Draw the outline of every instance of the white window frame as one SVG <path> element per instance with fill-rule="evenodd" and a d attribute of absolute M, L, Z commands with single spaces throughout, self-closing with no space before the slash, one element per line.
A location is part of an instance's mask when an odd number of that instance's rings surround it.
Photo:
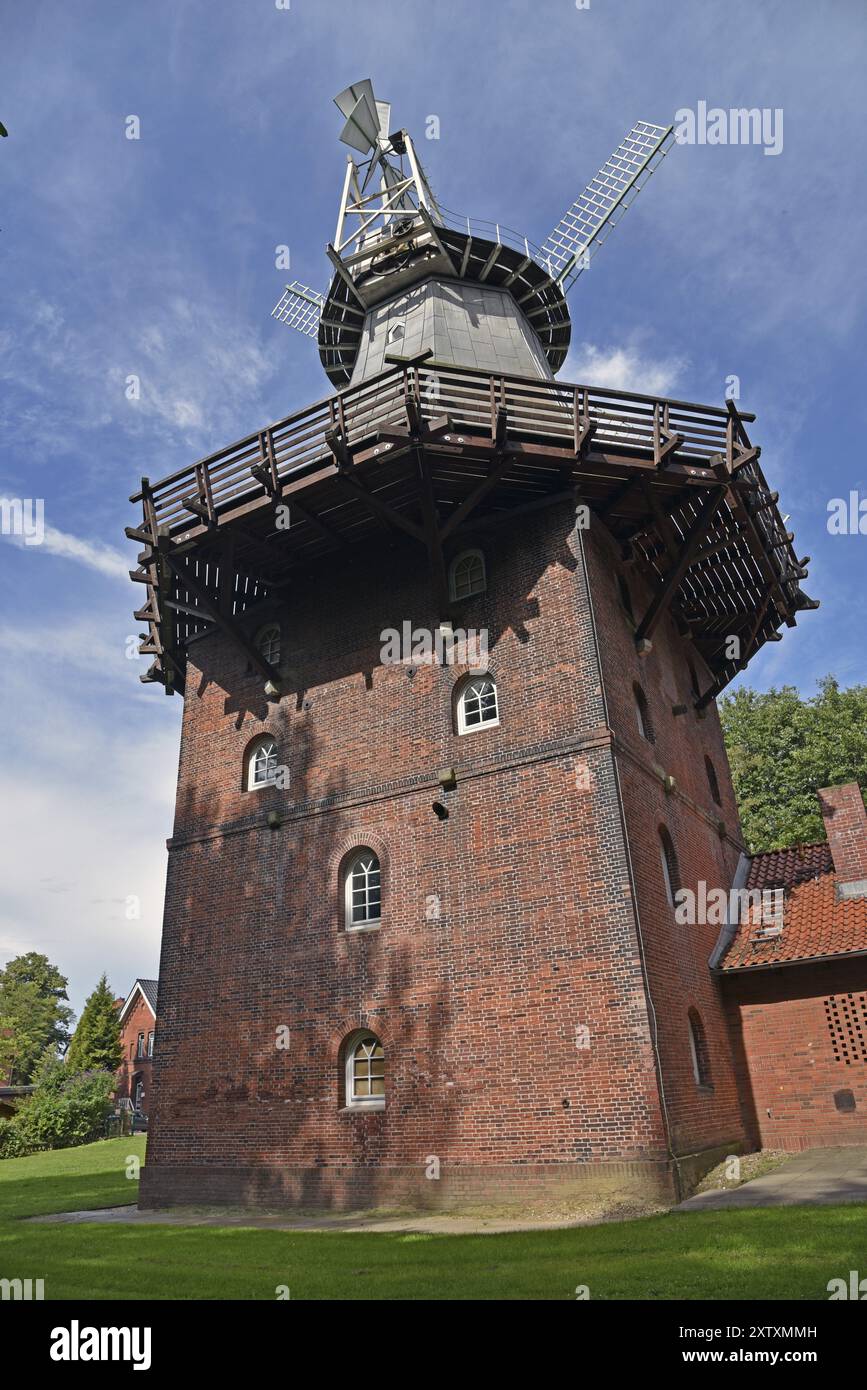
<path fill-rule="evenodd" d="M 473 678 L 465 682 L 460 691 L 457 703 L 458 733 L 462 735 L 475 732 L 481 729 L 496 727 L 500 724 L 499 697 L 497 683 L 490 675 L 486 675 Z M 494 697 L 494 717 L 469 723 L 467 722 L 466 703 L 467 697 L 470 692 L 487 685 L 492 688 Z"/>
<path fill-rule="evenodd" d="M 352 932 L 377 929 L 381 926 L 382 916 L 382 878 L 381 863 L 378 856 L 372 849 L 362 849 L 354 853 L 344 869 L 344 915 L 345 929 Z M 379 914 L 375 917 L 367 915 L 363 920 L 353 920 L 354 895 L 357 890 L 364 893 L 366 908 L 369 908 L 369 896 L 372 886 L 368 881 L 374 872 L 377 877 L 377 887 L 379 891 Z M 376 867 L 365 871 L 363 888 L 356 890 L 354 879 L 355 872 L 363 862 L 368 859 L 375 862 Z"/>
<path fill-rule="evenodd" d="M 695 1082 L 697 1086 L 703 1085 L 699 1064 L 693 1020 L 689 1015 L 687 1019 L 691 1060 Z"/>
<path fill-rule="evenodd" d="M 137 1060 L 144 1059 L 146 1055 L 145 1050 L 145 1033 L 142 1031 L 137 1034 L 135 1058 Z"/>
<path fill-rule="evenodd" d="M 379 1110 L 385 1108 L 386 1099 L 385 1094 L 364 1096 L 355 1094 L 355 1063 L 357 1054 L 366 1041 L 370 1040 L 382 1050 L 383 1087 L 385 1087 L 385 1050 L 380 1038 L 371 1030 L 359 1030 L 347 1040 L 345 1052 L 344 1100 L 347 1108 L 362 1110 Z M 372 1060 L 368 1053 L 368 1063 Z"/>
<path fill-rule="evenodd" d="M 271 735 L 263 735 L 254 742 L 248 753 L 246 787 L 248 791 L 259 790 L 264 787 L 274 785 L 276 781 L 277 771 L 277 746 L 276 739 Z M 265 777 L 258 780 L 256 773 L 260 755 L 266 748 L 270 750 L 265 755 Z"/>
<path fill-rule="evenodd" d="M 675 897 L 675 889 L 672 881 L 668 858 L 666 851 L 666 843 L 662 835 L 658 834 L 661 863 L 666 894 L 669 904 L 672 908 L 676 908 Z"/>
<path fill-rule="evenodd" d="M 636 682 L 633 686 L 633 694 L 639 731 L 642 738 L 649 743 L 653 743 L 650 724 L 649 709 L 646 696 L 641 686 Z"/>
<path fill-rule="evenodd" d="M 152 1030 L 148 1032 L 147 1043 L 147 1052 L 146 1054 L 148 1058 L 153 1058 L 154 1036 L 154 1031 Z"/>
<path fill-rule="evenodd" d="M 259 632 L 256 638 L 255 645 L 266 662 L 275 667 L 279 667 L 281 656 L 281 645 L 282 635 L 280 625 L 276 623 L 271 623 L 264 626 Z"/>
<path fill-rule="evenodd" d="M 688 1013 L 687 1018 L 689 1037 L 690 1051 L 695 1082 L 699 1088 L 707 1089 L 712 1086 L 711 1074 L 708 1060 L 707 1074 L 703 1077 L 699 1059 L 699 1051 L 693 1017 Z M 704 1035 L 704 1050 L 707 1055 L 707 1040 L 703 1022 L 700 1019 L 700 1026 Z"/>
<path fill-rule="evenodd" d="M 484 553 L 479 549 L 468 549 L 458 554 L 452 561 L 449 568 L 449 588 L 451 600 L 457 602 L 484 593 L 487 589 L 487 580 L 486 563 Z M 466 563 L 478 561 L 481 567 L 481 582 L 478 587 L 470 588 L 463 592 L 458 592 L 457 576 L 459 568 Z"/>

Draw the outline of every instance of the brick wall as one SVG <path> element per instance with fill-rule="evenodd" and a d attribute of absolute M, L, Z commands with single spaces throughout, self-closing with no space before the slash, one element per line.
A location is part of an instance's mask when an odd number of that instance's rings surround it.
<path fill-rule="evenodd" d="M 345 1204 L 434 1189 L 422 1177 L 431 1155 L 440 1160 L 443 1189 L 498 1198 L 522 1183 L 568 1187 L 589 1172 L 601 1190 L 639 1173 L 654 1191 L 668 1182 L 666 1139 L 610 735 L 577 534 L 566 506 L 478 537 L 488 564 L 488 592 L 461 605 L 454 624 L 489 629 L 490 666 L 499 688 L 501 725 L 458 737 L 453 701 L 460 669 L 423 666 L 416 675 L 380 664 L 380 632 L 405 620 L 433 627 L 425 565 L 416 549 L 366 551 L 345 568 L 322 565 L 293 585 L 291 610 L 281 614 L 286 697 L 269 703 L 238 649 L 216 635 L 191 644 L 174 835 L 171 845 L 161 968 L 160 1033 L 143 1203 L 183 1201 L 201 1177 L 217 1200 L 305 1200 Z M 659 756 L 679 776 L 684 792 L 666 799 L 655 772 L 636 764 L 627 744 L 623 673 L 637 662 L 596 541 L 590 541 L 591 561 L 629 836 L 660 1031 L 659 1048 L 677 1152 L 738 1142 L 742 1132 L 717 997 L 705 965 L 716 933 L 685 937 L 661 905 L 658 864 L 640 848 L 649 820 L 666 811 L 687 871 L 721 875 L 737 861 L 736 849 L 713 829 L 695 758 L 699 744 L 713 749 L 732 832 L 737 826 L 715 717 L 672 719 L 670 650 L 660 641 L 641 670 L 659 727 Z M 387 1052 L 387 1105 L 380 1113 L 359 1114 L 340 1105 L 341 1042 L 359 1026 L 377 1032 Z M 379 929 L 348 935 L 343 928 L 339 867 L 353 845 L 373 847 L 382 864 L 383 920 Z M 243 791 L 243 754 L 262 731 L 274 733 L 290 787 Z M 683 1019 L 693 1003 L 702 1010 L 714 1055 L 714 1091 L 695 1096 Z M 456 767 L 458 787 L 443 793 L 436 771 Z M 448 805 L 447 821 L 432 814 L 434 799 Z M 280 1028 L 289 1030 L 288 1050 L 274 1045 Z M 280 813 L 280 828 L 267 828 L 268 811 Z"/>
<path fill-rule="evenodd" d="M 859 959 L 794 966 L 773 970 L 741 971 L 723 978 L 741 1082 L 745 1122 L 762 1146 L 798 1150 L 816 1145 L 867 1144 L 867 960 Z"/>
<path fill-rule="evenodd" d="M 692 708 L 695 697 L 691 661 L 699 691 L 705 689 L 711 680 L 699 654 L 679 635 L 673 619 L 666 616 L 654 632 L 651 652 L 639 657 L 633 639 L 634 626 L 622 604 L 618 575 L 628 583 L 635 619 L 640 621 L 653 595 L 631 568 L 621 565 L 614 546 L 596 533 L 589 549 L 594 603 L 610 723 L 615 734 L 629 848 L 639 910 L 672 1145 L 676 1154 L 687 1154 L 721 1144 L 735 1145 L 744 1139 L 734 1062 L 723 1001 L 707 963 L 720 929 L 719 924 L 678 924 L 666 894 L 661 865 L 659 827 L 665 825 L 675 848 L 682 886 L 696 891 L 699 882 L 727 890 L 731 887 L 742 847 L 740 826 L 721 729 L 715 704 L 700 718 Z M 690 1048 L 688 1020 L 689 1009 L 697 1010 L 706 1035 L 711 1077 L 707 1088 L 696 1085 Z M 640 685 L 647 702 L 649 740 L 641 734 L 633 686 Z M 714 799 L 704 759 L 711 758 L 721 805 Z M 664 776 L 674 777 L 674 790 L 665 791 Z M 685 705 L 688 712 L 673 715 L 673 708 Z"/>

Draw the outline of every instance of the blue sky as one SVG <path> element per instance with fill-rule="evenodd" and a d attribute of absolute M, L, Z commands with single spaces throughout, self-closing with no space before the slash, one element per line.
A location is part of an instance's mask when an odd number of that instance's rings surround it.
<path fill-rule="evenodd" d="M 582 10 L 571 0 L 364 0 L 293 0 L 287 10 L 268 0 L 174 0 L 146 5 L 2 0 L 1 117 L 11 133 L 0 145 L 0 265 L 4 282 L 0 323 L 0 496 L 45 499 L 46 543 L 27 547 L 0 536 L 3 724 L 0 790 L 4 890 L 0 907 L 0 961 L 27 949 L 44 950 L 67 975 L 77 1010 L 104 968 L 118 994 L 157 969 L 165 862 L 177 761 L 180 703 L 137 681 L 144 664 L 125 655 L 139 595 L 125 578 L 135 550 L 122 537 L 140 475 L 159 476 L 328 392 L 313 344 L 268 317 L 287 275 L 275 267 L 275 246 L 290 245 L 293 278 L 324 288 L 344 158 L 333 94 L 367 75 L 417 142 L 436 194 L 449 209 L 511 225 L 538 243 L 636 119 L 665 123 L 686 106 L 782 108 L 784 140 L 778 157 L 753 146 L 677 146 L 572 293 L 573 347 L 561 377 L 721 403 L 727 375 L 737 374 L 767 473 L 797 534 L 798 553 L 813 556 L 808 591 L 823 603 L 750 665 L 750 685 L 795 683 L 808 693 L 829 669 L 845 684 L 865 681 L 863 605 L 867 536 L 829 536 L 827 502 L 854 489 L 865 498 L 865 148 L 867 21 L 862 0 L 698 3 L 693 0 L 593 0 Z M 141 378 L 140 401 L 125 396 L 129 374 Z M 140 118 L 140 140 L 124 138 L 129 115 Z M 439 140 L 425 140 L 427 116 L 439 117 Z M 128 898 L 140 898 L 141 917 L 126 920 Z"/>

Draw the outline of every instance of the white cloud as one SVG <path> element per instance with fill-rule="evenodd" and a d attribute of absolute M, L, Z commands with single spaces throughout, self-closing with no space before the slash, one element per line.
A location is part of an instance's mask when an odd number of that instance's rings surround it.
<path fill-rule="evenodd" d="M 633 345 L 600 348 L 592 344 L 583 344 L 571 350 L 559 375 L 565 381 L 653 395 L 670 395 L 688 365 L 685 359 L 677 357 L 655 359 L 644 355 Z"/>
<path fill-rule="evenodd" d="M 68 559 L 109 577 L 129 582 L 129 562 L 119 551 L 101 542 L 84 540 L 46 524 L 42 541 L 28 545 L 23 535 L 3 533 L 3 538 L 30 552 L 42 552 Z"/>
<path fill-rule="evenodd" d="M 70 996 L 77 1010 L 104 969 L 117 993 L 124 993 L 135 976 L 157 974 L 166 861 L 165 836 L 170 833 L 176 773 L 179 707 L 168 701 L 151 701 L 149 713 L 139 708 L 138 663 L 125 662 L 121 643 L 111 644 L 110 623 L 99 614 L 72 622 L 6 624 L 0 631 L 0 643 L 12 659 L 0 665 L 0 698 L 4 712 L 4 756 L 0 771 L 0 834 L 7 871 L 0 910 L 0 963 L 25 950 L 43 951 L 70 980 Z M 129 899 L 140 901 L 140 917 L 127 917 Z"/>

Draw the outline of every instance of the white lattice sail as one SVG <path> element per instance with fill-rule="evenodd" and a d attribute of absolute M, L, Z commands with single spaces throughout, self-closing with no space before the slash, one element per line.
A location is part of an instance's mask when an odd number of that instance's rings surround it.
<path fill-rule="evenodd" d="M 587 266 L 590 259 L 664 157 L 673 142 L 673 128 L 639 121 L 632 129 L 560 220 L 543 243 L 541 261 L 548 269 L 552 278 L 566 290 Z"/>
<path fill-rule="evenodd" d="M 272 317 L 292 328 L 311 337 L 318 336 L 320 316 L 325 297 L 296 281 L 286 286 L 279 300 L 272 311 Z"/>

